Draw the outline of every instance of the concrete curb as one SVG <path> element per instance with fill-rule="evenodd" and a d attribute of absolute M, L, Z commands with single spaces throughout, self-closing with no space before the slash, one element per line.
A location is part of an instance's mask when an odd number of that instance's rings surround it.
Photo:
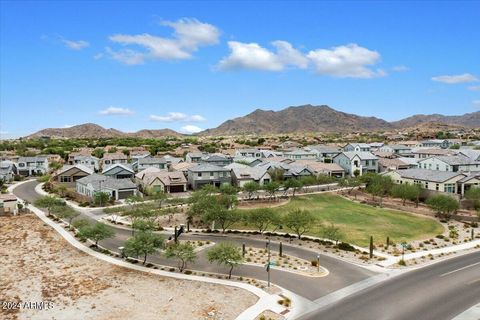
<path fill-rule="evenodd" d="M 43 211 L 32 205 L 28 205 L 28 209 L 57 232 L 71 245 L 79 250 L 96 258 L 111 264 L 130 269 L 171 278 L 194 281 L 231 286 L 246 290 L 260 298 L 256 303 L 241 313 L 236 319 L 242 320 L 253 319 L 264 311 L 269 310 L 279 313 L 286 309 L 276 302 L 282 298 L 277 294 L 272 295 L 267 293 L 261 289 L 251 285 L 243 283 L 220 279 L 206 278 L 200 276 L 180 274 L 172 274 L 171 272 L 134 265 L 125 261 L 116 259 L 93 250 L 80 243 L 75 237 L 59 225 L 48 218 Z M 294 301 L 298 301 L 304 298 L 278 286 L 277 287 L 281 289 L 283 294 L 287 294 Z M 8 187 L 10 193 L 19 185 L 31 181 L 29 180 Z M 292 309 L 297 313 L 298 305 L 293 304 Z M 292 319 L 291 314 L 285 318 Z"/>

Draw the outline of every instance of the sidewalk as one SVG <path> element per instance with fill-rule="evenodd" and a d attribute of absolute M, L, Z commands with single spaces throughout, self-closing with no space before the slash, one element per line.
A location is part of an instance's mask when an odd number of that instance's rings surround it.
<path fill-rule="evenodd" d="M 278 294 L 269 294 L 261 289 L 246 283 L 232 281 L 223 279 L 207 278 L 199 276 L 174 273 L 157 269 L 152 269 L 142 266 L 132 264 L 98 252 L 93 250 L 79 242 L 73 235 L 47 217 L 43 211 L 32 205 L 28 205 L 28 209 L 57 232 L 70 244 L 83 252 L 103 261 L 123 267 L 139 271 L 177 279 L 197 281 L 237 287 L 246 290 L 259 297 L 257 303 L 247 309 L 238 316 L 237 319 L 253 319 L 266 310 L 270 310 L 277 313 L 283 312 L 285 308 L 277 303 L 278 300 L 282 299 Z M 287 295 L 292 301 L 291 314 L 286 316 L 287 319 L 292 319 L 293 312 L 298 313 L 296 310 L 299 306 L 295 304 L 295 301 L 302 301 L 303 298 L 285 289 L 278 287 L 282 290 L 282 294 Z M 21 183 L 9 187 L 10 192 Z"/>

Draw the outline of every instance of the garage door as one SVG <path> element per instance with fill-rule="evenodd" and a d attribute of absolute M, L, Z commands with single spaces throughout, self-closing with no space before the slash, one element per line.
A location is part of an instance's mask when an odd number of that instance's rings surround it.
<path fill-rule="evenodd" d="M 118 199 L 125 199 L 129 197 L 129 196 L 133 196 L 134 194 L 134 190 L 130 190 L 126 191 L 119 191 L 118 194 Z"/>
<path fill-rule="evenodd" d="M 170 186 L 170 193 L 181 192 L 185 191 L 184 190 L 184 186 L 182 185 L 177 185 L 173 186 Z"/>

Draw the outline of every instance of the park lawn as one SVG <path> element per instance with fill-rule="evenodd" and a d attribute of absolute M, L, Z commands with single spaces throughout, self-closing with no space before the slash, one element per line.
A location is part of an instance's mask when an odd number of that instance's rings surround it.
<path fill-rule="evenodd" d="M 370 236 L 373 236 L 375 244 L 385 243 L 387 236 L 395 243 L 406 241 L 430 238 L 444 232 L 443 226 L 438 222 L 432 219 L 411 214 L 357 203 L 332 194 L 320 194 L 316 195 L 304 196 L 294 198 L 288 203 L 271 209 L 284 214 L 294 209 L 298 208 L 308 210 L 316 214 L 319 219 L 319 223 L 314 226 L 307 234 L 321 237 L 321 224 L 327 225 L 332 223 L 339 227 L 343 234 L 342 241 L 362 246 L 368 246 Z M 254 229 L 251 225 L 237 224 L 231 229 Z M 237 211 L 244 213 L 254 209 L 242 209 Z M 285 228 L 279 231 L 290 232 L 292 231 Z"/>

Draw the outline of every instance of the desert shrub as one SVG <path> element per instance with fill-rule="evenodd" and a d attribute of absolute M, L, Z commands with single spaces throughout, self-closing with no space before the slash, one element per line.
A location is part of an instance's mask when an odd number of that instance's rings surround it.
<path fill-rule="evenodd" d="M 353 251 L 351 252 L 355 251 L 355 248 L 351 245 L 349 243 L 341 242 L 341 243 L 337 245 L 337 248 L 341 250 L 348 251 Z"/>

